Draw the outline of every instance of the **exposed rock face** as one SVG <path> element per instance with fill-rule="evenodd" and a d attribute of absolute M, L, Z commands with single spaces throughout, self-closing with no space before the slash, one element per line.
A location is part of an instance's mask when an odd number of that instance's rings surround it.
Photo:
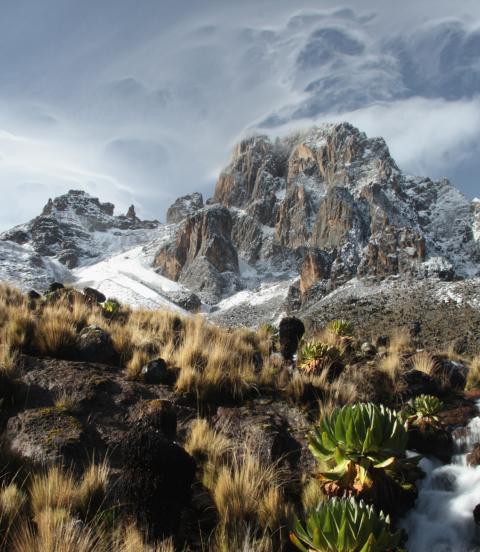
<path fill-rule="evenodd" d="M 185 196 L 179 198 L 168 208 L 167 213 L 166 220 L 168 224 L 178 223 L 204 207 L 202 194 L 195 192 L 193 194 Z"/>
<path fill-rule="evenodd" d="M 260 271 L 267 265 L 278 270 L 301 272 L 300 292 L 303 297 L 318 281 L 329 281 L 328 289 L 334 289 L 357 275 L 383 278 L 393 274 L 408 273 L 418 275 L 447 274 L 451 269 L 459 275 L 467 274 L 473 263 L 477 262 L 480 212 L 479 202 L 470 203 L 445 180 L 437 182 L 402 175 L 392 158 L 384 141 L 379 138 L 370 139 L 349 124 L 326 125 L 271 142 L 265 135 L 244 139 L 234 150 L 231 161 L 219 177 L 214 196 L 215 201 L 229 208 L 233 213 L 232 239 L 240 257 Z"/>
<path fill-rule="evenodd" d="M 124 454 L 124 463 L 121 477 L 119 481 L 119 494 L 127 503 L 141 525 L 151 530 L 154 537 L 166 536 L 176 532 L 180 521 L 181 511 L 189 502 L 196 469 L 195 461 L 177 444 L 162 432 L 160 428 L 146 420 L 139 420 L 126 435 L 123 448 Z"/>
<path fill-rule="evenodd" d="M 317 249 L 309 249 L 305 254 L 303 261 L 300 268 L 300 291 L 303 294 L 317 282 L 320 280 L 328 280 L 330 276 L 332 263 L 331 256 L 324 252 Z"/>
<path fill-rule="evenodd" d="M 68 465 L 72 462 L 81 462 L 85 460 L 84 450 L 86 439 L 84 428 L 73 416 L 54 407 L 41 408 L 28 410 L 10 418 L 7 427 L 6 435 L 10 443 L 11 450 L 23 457 L 36 463 L 45 465 L 54 462 L 63 462 Z"/>
<path fill-rule="evenodd" d="M 329 124 L 273 141 L 266 136 L 254 136 L 241 141 L 235 148 L 230 163 L 219 177 L 213 198 L 205 210 L 200 194 L 182 197 L 169 208 L 167 222 L 179 224 L 172 239 L 160 247 L 154 263 L 163 274 L 198 291 L 207 291 L 213 302 L 246 281 L 219 277 L 225 272 L 238 275 L 237 256 L 251 267 L 259 279 L 301 276 L 289 295 L 290 305 L 303 305 L 313 296 L 321 297 L 356 277 L 373 277 L 377 279 L 404 273 L 417 277 L 436 276 L 446 280 L 472 273 L 472 268 L 479 259 L 480 202 L 470 203 L 445 180 L 437 182 L 402 175 L 381 138 L 370 139 L 350 124 Z M 222 238 L 210 240 L 211 227 Z"/>
<path fill-rule="evenodd" d="M 0 279 L 43 291 L 51 280 L 67 281 L 75 278 L 65 267 L 84 267 L 141 244 L 143 252 L 113 260 L 113 272 L 123 283 L 109 277 L 102 291 L 112 289 L 128 302 L 142 294 L 132 289 L 136 284 L 125 286 L 124 269 L 127 263 L 131 282 L 146 277 L 143 302 L 151 306 L 150 293 L 169 296 L 183 308 L 197 310 L 201 301 L 212 304 L 246 287 L 245 298 L 269 285 L 286 284 L 270 316 L 284 312 L 307 311 L 314 302 L 322 300 L 339 288 L 358 279 L 381 285 L 386 278 L 399 275 L 402 281 L 441 280 L 451 282 L 480 274 L 480 200 L 470 202 L 446 180 L 435 181 L 402 175 L 381 138 L 370 138 L 348 123 L 324 125 L 274 140 L 264 136 L 255 136 L 242 140 L 234 149 L 230 163 L 220 174 L 213 197 L 205 202 L 199 192 L 180 198 L 168 209 L 167 224 L 157 229 L 157 223 L 139 220 L 132 205 L 125 216 L 114 216 L 112 203 L 102 203 L 82 192 L 74 191 L 48 202 L 42 214 L 28 224 L 16 227 L 0 236 L 0 250 Z M 138 273 L 132 259 L 140 259 L 167 277 L 184 284 L 187 289 L 177 292 L 165 290 L 161 280 L 152 291 L 152 283 L 141 267 Z M 231 307 L 249 318 L 264 307 L 261 302 L 247 300 L 240 306 L 232 300 Z M 98 271 L 84 285 L 102 281 Z"/>
<path fill-rule="evenodd" d="M 217 205 L 211 207 L 207 207 L 188 217 L 179 227 L 173 242 L 168 243 L 157 252 L 154 261 L 154 265 L 160 273 L 173 280 L 179 281 L 200 294 L 206 300 L 212 299 L 216 300 L 227 290 L 236 285 L 239 268 L 237 252 L 231 240 L 232 220 L 229 210 Z"/>
<path fill-rule="evenodd" d="M 120 242 L 125 242 L 132 245 L 145 240 L 145 231 L 158 227 L 158 221 L 142 221 L 137 218 L 133 206 L 129 210 L 127 215 L 113 216 L 114 205 L 110 203 L 103 203 L 82 191 L 71 190 L 66 194 L 48 201 L 41 214 L 27 224 L 18 226 L 0 235 L 0 240 L 7 240 L 22 245 L 28 244 L 34 251 L 43 256 L 56 258 L 68 268 L 74 268 L 84 259 L 90 259 L 100 256 L 106 252 L 121 249 Z"/>

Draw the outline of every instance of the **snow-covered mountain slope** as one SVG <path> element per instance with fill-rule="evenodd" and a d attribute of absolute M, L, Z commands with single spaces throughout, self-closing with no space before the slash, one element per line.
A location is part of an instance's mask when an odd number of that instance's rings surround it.
<path fill-rule="evenodd" d="M 127 215 L 114 216 L 114 205 L 110 203 L 103 203 L 82 191 L 71 190 L 66 194 L 48 201 L 40 216 L 25 224 L 17 226 L 6 232 L 0 234 L 0 239 L 15 242 L 43 256 L 56 258 L 63 264 L 70 268 L 91 263 L 151 239 L 154 231 L 159 225 L 158 221 L 142 221 L 136 217 L 134 207 L 131 206 Z"/>
<path fill-rule="evenodd" d="M 15 243 L 7 241 L 0 241 L 0 282 L 5 282 L 18 287 L 24 291 L 32 289 L 45 290 L 52 281 L 73 282 L 74 278 L 70 271 L 57 260 L 44 257 Z"/>
<path fill-rule="evenodd" d="M 141 247 L 137 247 L 94 264 L 72 270 L 75 281 L 75 285 L 80 288 L 89 287 L 94 287 L 110 298 L 115 298 L 121 302 L 136 307 L 154 309 L 166 308 L 172 310 L 184 311 L 171 298 L 188 292 L 184 287 L 154 272 L 148 262 L 148 257 Z"/>
<path fill-rule="evenodd" d="M 201 310 L 217 323 L 252 324 L 275 319 L 285 312 L 308 312 L 349 290 L 352 282 L 367 283 L 372 293 L 385 281 L 401 282 L 400 290 L 429 281 L 436 302 L 446 281 L 469 280 L 480 274 L 480 201 L 470 202 L 446 180 L 436 181 L 402 174 L 382 138 L 370 138 L 348 123 L 322 125 L 275 140 L 263 135 L 244 139 L 235 147 L 229 164 L 220 174 L 213 197 L 205 202 L 200 194 L 181 197 L 168 210 L 168 224 L 138 220 L 132 207 L 125 216 L 113 216 L 114 206 L 75 190 L 48 202 L 40 216 L 1 235 L 0 245 L 5 254 L 0 277 L 23 288 L 36 287 L 41 291 L 54 279 L 73 281 L 78 287 L 93 286 L 108 296 L 138 307 Z"/>

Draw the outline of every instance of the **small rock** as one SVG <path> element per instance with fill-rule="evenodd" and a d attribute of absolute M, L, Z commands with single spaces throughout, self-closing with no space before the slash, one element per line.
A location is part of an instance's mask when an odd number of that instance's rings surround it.
<path fill-rule="evenodd" d="M 28 299 L 33 301 L 41 298 L 41 295 L 36 291 L 32 289 L 32 290 L 29 291 L 27 295 Z"/>
<path fill-rule="evenodd" d="M 172 383 L 172 379 L 173 373 L 168 370 L 165 360 L 161 358 L 157 358 L 148 362 L 147 364 L 143 366 L 141 372 L 141 376 L 144 382 L 148 384 L 167 384 Z"/>
<path fill-rule="evenodd" d="M 415 321 L 411 324 L 410 329 L 410 333 L 411 337 L 415 337 L 419 335 L 421 331 L 421 324 L 419 321 Z"/>
<path fill-rule="evenodd" d="M 64 285 L 62 283 L 56 282 L 54 282 L 49 286 L 47 294 L 48 293 L 50 293 L 55 292 L 59 290 L 64 289 Z"/>
<path fill-rule="evenodd" d="M 361 351 L 365 354 L 371 356 L 375 355 L 377 351 L 374 345 L 368 342 L 364 342 L 361 346 Z"/>
<path fill-rule="evenodd" d="M 473 467 L 479 466 L 480 464 L 480 443 L 476 443 L 478 444 L 475 444 L 472 450 L 467 456 L 467 464 Z"/>
<path fill-rule="evenodd" d="M 175 303 L 182 308 L 190 312 L 197 312 L 201 309 L 202 303 L 199 297 L 194 293 L 190 293 L 184 292 L 186 293 L 178 293 L 172 297 Z"/>
<path fill-rule="evenodd" d="M 388 346 L 390 342 L 389 336 L 385 335 L 382 335 L 378 337 L 376 341 L 376 347 L 388 347 Z"/>
<path fill-rule="evenodd" d="M 106 301 L 106 297 L 103 293 L 93 288 L 88 287 L 84 288 L 83 292 L 88 301 L 89 302 L 93 304 L 98 304 L 102 303 Z"/>
<path fill-rule="evenodd" d="M 77 346 L 80 358 L 82 360 L 89 362 L 105 363 L 107 364 L 116 363 L 118 359 L 111 340 L 110 335 L 101 328 L 93 325 L 84 328 L 80 333 L 77 340 Z"/>
<path fill-rule="evenodd" d="M 473 513 L 473 515 L 474 521 L 476 525 L 480 525 L 480 504 L 479 504 L 474 508 Z"/>

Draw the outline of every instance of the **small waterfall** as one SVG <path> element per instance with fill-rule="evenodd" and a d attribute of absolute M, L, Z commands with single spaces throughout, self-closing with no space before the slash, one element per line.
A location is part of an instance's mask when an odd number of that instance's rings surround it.
<path fill-rule="evenodd" d="M 436 459 L 426 458 L 421 460 L 420 465 L 427 475 L 419 484 L 419 495 L 414 508 L 402 521 L 401 526 L 406 529 L 409 535 L 407 546 L 409 552 L 480 552 L 480 529 L 473 521 L 473 511 L 476 505 L 480 503 L 480 467 L 467 467 L 466 457 L 476 443 L 480 443 L 480 417 L 475 417 L 469 423 L 461 437 L 455 439 L 455 453 L 450 464 L 444 465 Z M 480 400 L 476 406 L 480 407 Z"/>

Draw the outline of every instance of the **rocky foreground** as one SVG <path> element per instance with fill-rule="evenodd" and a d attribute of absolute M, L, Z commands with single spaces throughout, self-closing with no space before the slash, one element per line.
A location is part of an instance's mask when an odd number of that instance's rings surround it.
<path fill-rule="evenodd" d="M 27 498 L 30 478 L 57 465 L 72 469 L 75 478 L 87 478 L 89 462 L 108 463 L 94 507 L 66 505 L 65 523 L 83 522 L 96 535 L 107 510 L 114 513 L 121 533 L 125 523 L 135 523 L 146 551 L 155 539 L 172 538 L 159 550 L 292 550 L 289 536 L 295 515 L 302 519 L 317 502 L 350 495 L 390 514 L 395 523 L 413 506 L 421 470 L 407 459 L 406 448 L 449 462 L 454 451 L 452 435 L 476 415 L 475 403 L 464 395 L 465 386 L 474 393 L 480 381 L 478 359 L 455 352 L 418 351 L 415 346 L 416 328 L 405 328 L 365 341 L 355 336 L 352 325 L 344 320 L 331 321 L 322 329 L 305 333 L 304 323 L 296 318 L 284 318 L 279 328 L 264 326 L 256 330 L 224 330 L 195 317 L 184 317 L 167 312 L 131 311 L 91 288 L 82 293 L 57 284 L 45 295 L 23 296 L 9 288 L 2 288 L 0 308 L 2 356 L 0 362 L 2 408 L 1 413 L 3 485 L 15 485 L 15 473 L 20 473 Z M 341 479 L 331 476 L 336 460 L 325 442 L 316 453 L 311 431 L 320 418 L 326 421 L 356 404 L 365 405 L 364 416 L 384 417 L 396 436 L 388 453 L 396 458 L 394 466 L 384 471 L 380 465 L 366 469 L 372 485 L 365 485 L 365 476 L 352 465 Z M 29 538 L 38 544 L 43 539 L 37 504 L 27 500 L 15 527 L 33 515 Z M 8 545 L 20 550 L 13 529 L 4 533 Z M 101 539 L 113 539 L 104 526 L 102 522 Z M 381 459 L 382 446 L 378 442 L 373 453 Z M 0 491 L 0 509 L 5 506 Z M 477 462 L 476 451 L 469 461 Z"/>

